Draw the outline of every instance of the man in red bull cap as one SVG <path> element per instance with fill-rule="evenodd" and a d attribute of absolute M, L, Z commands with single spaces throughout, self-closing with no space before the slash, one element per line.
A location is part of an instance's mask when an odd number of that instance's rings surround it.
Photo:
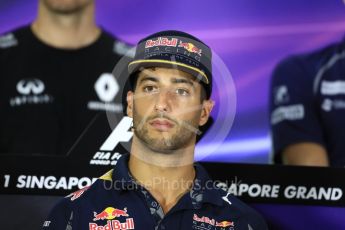
<path fill-rule="evenodd" d="M 69 197 L 64 199 L 55 207 L 45 223 L 43 229 L 170 229 L 267 229 L 265 222 L 254 210 L 217 187 L 211 180 L 201 165 L 194 163 L 194 153 L 197 136 L 200 132 L 199 128 L 208 122 L 214 103 L 210 98 L 212 86 L 212 75 L 211 66 L 212 54 L 210 48 L 198 39 L 188 34 L 178 31 L 161 31 L 141 40 L 138 44 L 134 60 L 129 63 L 128 68 L 129 72 L 128 89 L 125 94 L 127 115 L 133 119 L 133 137 L 130 154 L 124 154 L 119 160 L 115 168 L 100 178 L 78 199 L 71 201 Z M 187 48 L 178 44 L 191 44 Z"/>

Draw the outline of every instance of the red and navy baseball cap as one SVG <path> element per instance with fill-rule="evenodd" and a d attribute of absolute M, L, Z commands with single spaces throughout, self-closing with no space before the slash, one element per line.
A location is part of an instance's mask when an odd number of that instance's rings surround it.
<path fill-rule="evenodd" d="M 193 75 L 204 87 L 208 99 L 210 97 L 212 89 L 212 54 L 211 50 L 207 45 L 197 38 L 184 32 L 173 30 L 168 30 L 155 33 L 139 41 L 139 42 L 136 48 L 134 59 L 129 63 L 128 68 L 129 75 L 132 76 L 139 71 L 151 67 L 160 67 L 175 68 Z"/>

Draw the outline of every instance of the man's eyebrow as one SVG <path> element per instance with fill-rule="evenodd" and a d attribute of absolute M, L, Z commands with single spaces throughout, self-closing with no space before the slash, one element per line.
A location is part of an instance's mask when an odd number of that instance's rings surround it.
<path fill-rule="evenodd" d="M 158 82 L 158 79 L 154 77 L 148 76 L 144 76 L 139 82 L 139 84 L 144 83 L 142 82 L 149 81 Z"/>
<path fill-rule="evenodd" d="M 174 83 L 185 83 L 190 85 L 194 87 L 193 81 L 188 79 L 182 78 L 173 78 L 172 81 Z"/>

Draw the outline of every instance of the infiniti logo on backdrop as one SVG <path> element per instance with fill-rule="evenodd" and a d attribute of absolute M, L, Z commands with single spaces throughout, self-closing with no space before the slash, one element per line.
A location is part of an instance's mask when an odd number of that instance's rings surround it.
<path fill-rule="evenodd" d="M 47 104 L 52 102 L 53 101 L 53 97 L 52 96 L 48 94 L 44 94 L 45 89 L 45 85 L 43 81 L 35 78 L 36 79 L 23 79 L 18 82 L 16 86 L 17 91 L 20 95 L 16 96 L 12 98 L 11 97 L 9 102 L 12 107 L 25 105 L 28 104 Z"/>
<path fill-rule="evenodd" d="M 18 92 L 24 95 L 34 94 L 36 95 L 41 93 L 44 91 L 45 87 L 44 83 L 41 80 L 37 79 L 33 79 L 31 80 L 22 80 L 17 83 L 17 87 L 16 87 Z"/>

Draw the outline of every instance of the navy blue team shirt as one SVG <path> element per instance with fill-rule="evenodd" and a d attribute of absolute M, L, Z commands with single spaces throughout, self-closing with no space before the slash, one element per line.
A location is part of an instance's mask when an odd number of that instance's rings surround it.
<path fill-rule="evenodd" d="M 273 154 L 275 162 L 280 163 L 282 150 L 292 144 L 304 142 L 310 142 L 319 144 L 325 147 L 328 153 L 330 165 L 336 167 L 344 167 L 345 165 L 345 65 L 345 41 L 328 46 L 313 52 L 301 55 L 292 56 L 284 60 L 278 65 L 273 73 L 270 96 L 271 129 L 271 133 L 273 141 Z"/>
<path fill-rule="evenodd" d="M 189 229 L 240 230 L 256 230 L 267 229 L 265 221 L 252 209 L 231 195 L 213 185 L 206 171 L 199 165 L 195 163 L 196 177 L 193 187 L 189 192 L 183 195 L 175 206 L 165 214 L 159 204 L 147 190 L 136 183 L 129 172 L 128 165 L 129 156 L 128 154 L 121 157 L 114 169 L 98 179 L 94 184 L 70 195 L 64 198 L 54 207 L 49 216 L 43 225 L 43 230 L 52 229 L 71 229 L 75 230 L 79 229 L 100 230 L 131 229 L 141 229 L 145 230 L 158 229 L 166 230 Z"/>

